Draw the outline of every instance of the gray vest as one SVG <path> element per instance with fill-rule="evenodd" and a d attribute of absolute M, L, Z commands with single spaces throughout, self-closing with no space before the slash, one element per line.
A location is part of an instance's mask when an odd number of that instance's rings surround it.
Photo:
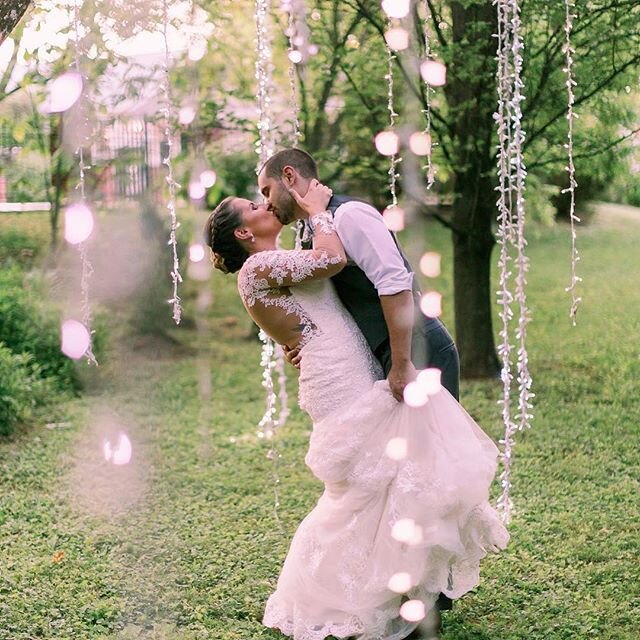
<path fill-rule="evenodd" d="M 378 293 L 373 284 L 358 266 L 350 262 L 343 270 L 332 278 L 337 293 L 341 301 L 352 316 L 365 337 L 371 349 L 374 353 L 388 340 L 389 336 Z M 328 208 L 334 215 L 339 206 L 351 201 L 362 201 L 357 198 L 346 196 L 332 196 Z M 420 293 L 414 278 L 413 289 L 416 313 L 416 325 L 421 328 L 425 319 L 419 310 Z M 390 232 L 408 270 L 414 272 L 394 234 Z M 419 330 L 420 336 L 416 336 L 414 331 L 414 341 L 424 333 Z M 305 243 L 303 248 L 310 248 L 311 243 Z M 423 347 L 417 351 L 425 351 Z"/>

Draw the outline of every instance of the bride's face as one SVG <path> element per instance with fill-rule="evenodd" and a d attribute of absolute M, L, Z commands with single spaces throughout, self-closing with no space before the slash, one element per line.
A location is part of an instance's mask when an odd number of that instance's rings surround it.
<path fill-rule="evenodd" d="M 283 226 L 270 208 L 267 203 L 258 203 L 242 198 L 235 198 L 234 205 L 239 209 L 243 224 L 256 238 L 267 239 L 276 238 Z"/>

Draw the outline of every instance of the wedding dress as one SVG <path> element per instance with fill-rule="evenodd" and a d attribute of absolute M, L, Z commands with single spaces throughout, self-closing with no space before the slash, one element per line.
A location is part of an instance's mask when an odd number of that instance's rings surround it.
<path fill-rule="evenodd" d="M 396 401 L 360 330 L 339 300 L 329 279 L 313 279 L 314 272 L 326 267 L 329 258 L 316 252 L 272 251 L 251 255 L 240 272 L 239 289 L 247 309 L 256 304 L 279 307 L 283 313 L 298 315 L 302 329 L 299 401 L 314 423 L 305 462 L 325 489 L 316 506 L 296 530 L 274 593 L 268 599 L 262 624 L 278 629 L 295 640 L 321 640 L 331 635 L 369 640 L 402 640 L 417 626 L 398 614 L 406 598 L 421 601 L 428 612 L 441 592 L 456 599 L 479 584 L 479 563 L 488 551 L 506 547 L 509 535 L 488 503 L 489 488 L 496 470 L 498 450 L 492 441 L 444 388 L 429 397 L 427 404 L 417 409 Z M 411 579 L 405 594 L 393 592 L 388 585 L 393 575 L 396 582 Z M 400 450 L 388 450 L 391 438 Z"/>

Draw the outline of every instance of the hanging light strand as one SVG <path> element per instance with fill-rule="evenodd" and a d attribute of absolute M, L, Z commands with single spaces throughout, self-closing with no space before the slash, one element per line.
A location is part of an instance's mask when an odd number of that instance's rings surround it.
<path fill-rule="evenodd" d="M 89 260 L 86 242 L 81 242 L 78 247 L 81 264 L 81 288 L 82 322 L 87 330 L 89 337 L 89 343 L 84 356 L 89 364 L 99 365 L 93 351 L 93 336 L 95 332 L 92 328 L 92 313 L 90 299 L 90 282 L 94 271 L 91 261 Z M 77 73 L 82 79 L 83 92 L 86 85 L 86 79 L 81 70 L 80 57 L 80 30 L 81 25 L 80 12 L 82 0 L 75 0 L 74 5 L 73 17 L 74 25 L 74 66 Z M 80 193 L 81 202 L 84 204 L 86 200 L 85 179 L 85 171 L 91 167 L 85 164 L 83 144 L 84 140 L 84 130 L 75 153 L 78 157 L 79 173 L 79 181 L 76 188 Z"/>
<path fill-rule="evenodd" d="M 256 149 L 259 158 L 257 172 L 274 152 L 275 147 L 273 134 L 272 111 L 272 56 L 269 35 L 269 22 L 270 0 L 256 0 L 255 7 L 256 41 L 257 56 L 256 63 L 257 98 L 258 106 L 258 139 Z M 288 415 L 288 399 L 286 389 L 286 379 L 283 349 L 268 337 L 265 332 L 260 331 L 260 338 L 263 344 L 261 356 L 261 366 L 263 370 L 263 386 L 265 390 L 265 411 L 258 425 L 258 438 L 270 440 L 277 434 L 277 429 L 285 423 Z M 273 462 L 272 473 L 274 496 L 274 516 L 278 525 L 282 530 L 282 524 L 278 515 L 279 501 L 278 487 L 280 482 L 278 472 L 279 452 L 273 444 L 266 455 Z M 280 393 L 276 393 L 274 381 L 274 374 L 278 374 Z M 280 417 L 276 417 L 278 400 L 280 404 Z"/>
<path fill-rule="evenodd" d="M 502 417 L 505 428 L 505 434 L 501 442 L 503 449 L 502 455 L 503 469 L 501 480 L 503 492 L 497 506 L 507 521 L 512 507 L 510 496 L 510 462 L 515 425 L 511 417 L 511 392 L 513 379 L 512 368 L 512 347 L 510 337 L 509 326 L 513 316 L 512 304 L 513 296 L 510 286 L 511 277 L 509 247 L 512 236 L 511 216 L 508 197 L 510 172 L 509 117 L 508 113 L 510 92 L 509 58 L 507 54 L 509 33 L 505 25 L 507 18 L 505 14 L 506 8 L 502 2 L 498 2 L 497 67 L 498 110 L 494 115 L 497 124 L 498 142 L 498 202 L 498 221 L 497 242 L 500 248 L 500 254 L 498 263 L 500 288 L 498 294 L 499 313 L 501 320 L 500 340 L 498 352 L 502 362 L 501 375 L 503 386 L 502 398 L 499 402 L 502 406 Z"/>
<path fill-rule="evenodd" d="M 293 147 L 297 147 L 301 139 L 301 134 L 299 116 L 299 109 L 298 92 L 296 80 L 296 64 L 294 56 L 296 49 L 294 43 L 294 39 L 296 32 L 296 17 L 294 4 L 292 3 L 288 12 L 288 40 L 289 66 L 288 73 L 290 88 L 290 108 L 292 116 L 293 136 Z"/>
<path fill-rule="evenodd" d="M 180 185 L 175 181 L 172 160 L 172 152 L 174 136 L 173 126 L 174 120 L 174 109 L 170 76 L 170 67 L 171 61 L 168 38 L 169 19 L 168 8 L 168 0 L 163 0 L 163 35 L 165 51 L 161 84 L 161 89 L 164 95 L 164 103 L 163 112 L 165 123 L 164 131 L 167 150 L 167 154 L 162 163 L 167 167 L 166 181 L 168 188 L 167 208 L 170 218 L 170 231 L 168 243 L 171 248 L 173 261 L 172 271 L 170 273 L 173 286 L 173 297 L 167 301 L 173 307 L 173 319 L 176 324 L 181 322 L 182 308 L 181 299 L 178 293 L 178 285 L 184 281 L 180 273 L 177 243 L 177 230 L 181 224 L 177 221 L 176 202 L 176 193 Z"/>
<path fill-rule="evenodd" d="M 575 211 L 575 190 L 578 185 L 575 178 L 575 170 L 573 150 L 574 119 L 578 117 L 574 110 L 575 99 L 574 88 L 576 84 L 573 68 L 573 56 L 575 52 L 571 39 L 573 28 L 575 5 L 575 0 L 565 0 L 565 41 L 564 50 L 566 58 L 566 65 L 564 69 L 566 76 L 566 85 L 568 97 L 568 107 L 567 112 L 568 130 L 566 147 L 568 158 L 566 169 L 569 175 L 569 187 L 561 191 L 570 194 L 570 205 L 569 212 L 571 231 L 571 284 L 564 290 L 571 293 L 572 301 L 569 316 L 574 327 L 576 323 L 576 318 L 579 305 L 582 299 L 577 295 L 577 286 L 583 279 L 577 275 L 577 264 L 580 260 L 577 244 L 576 224 L 581 222 Z"/>
<path fill-rule="evenodd" d="M 533 394 L 526 342 L 529 313 L 526 295 L 526 277 L 529 262 L 526 254 L 525 219 L 525 197 L 526 169 L 523 156 L 525 133 L 522 129 L 522 115 L 521 104 L 524 100 L 522 74 L 523 65 L 520 8 L 517 0 L 496 0 L 498 19 L 497 75 L 498 109 L 495 118 L 497 123 L 499 144 L 498 163 L 498 239 L 501 249 L 499 265 L 500 269 L 500 288 L 498 295 L 502 323 L 500 352 L 502 363 L 503 396 L 501 400 L 505 432 L 501 441 L 503 470 L 500 477 L 502 490 L 497 505 L 505 523 L 510 521 L 513 506 L 511 498 L 511 467 L 515 432 L 530 427 Z M 511 305 L 513 301 L 518 305 L 518 316 L 515 334 L 517 361 L 518 404 L 514 417 L 511 412 L 511 398 L 513 378 L 511 370 L 512 346 L 509 333 L 509 326 L 513 316 Z M 511 273 L 510 264 L 513 260 L 515 273 L 515 293 L 511 294 L 510 285 Z M 512 259 L 509 253 L 512 248 L 514 255 Z"/>
<path fill-rule="evenodd" d="M 387 43 L 386 47 L 387 53 L 387 73 L 384 78 L 387 82 L 388 92 L 387 91 L 388 99 L 387 106 L 389 114 L 390 131 L 394 130 L 398 115 L 394 107 L 394 83 L 393 64 L 396 57 Z M 402 159 L 396 151 L 390 157 L 390 165 L 388 173 L 390 182 L 390 191 L 392 202 L 389 208 L 398 206 L 397 191 L 397 181 L 400 176 L 398 172 L 398 166 Z"/>
<path fill-rule="evenodd" d="M 433 90 L 430 84 L 425 81 L 425 95 L 426 109 L 421 110 L 427 122 L 423 133 L 428 137 L 429 143 L 425 166 L 427 179 L 427 189 L 431 189 L 435 182 L 435 178 L 437 169 L 433 162 L 432 154 L 432 150 L 435 145 L 433 139 L 431 104 L 431 93 Z M 428 0 L 424 0 L 424 8 L 423 31 L 425 46 L 425 60 L 431 59 L 431 38 L 429 24 L 429 18 L 430 10 Z"/>

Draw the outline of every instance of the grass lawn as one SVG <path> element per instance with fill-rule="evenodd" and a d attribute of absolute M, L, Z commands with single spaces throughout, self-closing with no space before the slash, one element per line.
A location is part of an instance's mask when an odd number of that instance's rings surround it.
<path fill-rule="evenodd" d="M 275 519 L 271 462 L 266 457 L 267 446 L 255 436 L 264 405 L 258 344 L 245 338 L 250 328 L 234 290 L 234 280 L 217 273 L 207 286 L 214 296 L 210 311 L 172 333 L 181 344 L 133 340 L 113 326 L 112 350 L 90 382 L 87 396 L 62 408 L 65 412 L 0 442 L 0 640 L 64 639 L 251 640 L 283 637 L 261 626 L 260 619 L 296 526 L 318 499 L 321 487 L 303 463 L 310 426 L 308 418 L 295 408 L 279 437 L 280 527 Z M 534 427 L 519 436 L 513 472 L 515 513 L 509 550 L 484 562 L 481 587 L 458 602 L 445 619 L 443 640 L 529 640 L 636 639 L 640 625 L 640 405 L 637 382 L 640 375 L 640 219 L 603 216 L 579 233 L 583 301 L 576 329 L 568 321 L 569 233 L 564 226 L 543 231 L 530 239 L 530 356 L 536 399 Z M 496 382 L 463 382 L 462 403 L 495 439 L 501 434 Z M 132 463 L 118 468 L 103 461 L 102 442 L 126 431 L 133 444 Z M 451 267 L 448 237 L 439 227 L 428 225 L 419 247 L 414 233 L 407 241 L 411 250 L 442 250 L 446 271 Z M 451 328 L 451 278 L 447 273 L 434 284 L 445 294 L 445 320 Z M 189 283 L 187 316 L 196 317 L 196 282 Z M 295 398 L 294 381 L 289 382 L 290 397 Z"/>

